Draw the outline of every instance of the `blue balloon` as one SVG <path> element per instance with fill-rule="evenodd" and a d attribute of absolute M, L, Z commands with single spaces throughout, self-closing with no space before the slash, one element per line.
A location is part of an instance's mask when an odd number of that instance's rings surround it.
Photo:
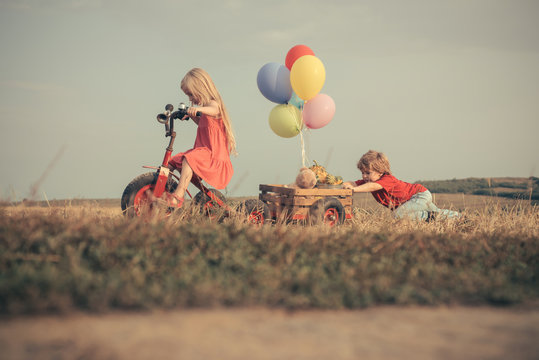
<path fill-rule="evenodd" d="M 290 81 L 290 71 L 285 66 L 278 63 L 272 62 L 264 65 L 259 71 L 257 77 L 257 84 L 260 91 L 268 100 L 280 104 L 286 104 L 292 95 L 292 89 Z"/>
<path fill-rule="evenodd" d="M 304 105 L 304 100 L 298 97 L 296 93 L 294 92 L 293 92 L 291 97 L 288 102 L 288 104 L 294 105 L 296 107 L 300 110 L 302 110 Z"/>

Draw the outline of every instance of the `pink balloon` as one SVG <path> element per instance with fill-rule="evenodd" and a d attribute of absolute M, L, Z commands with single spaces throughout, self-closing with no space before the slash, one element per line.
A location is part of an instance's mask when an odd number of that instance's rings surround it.
<path fill-rule="evenodd" d="M 328 124 L 332 119 L 334 115 L 335 111 L 335 103 L 331 97 L 325 94 L 318 94 L 305 103 L 303 110 L 303 120 L 305 125 L 309 128 L 314 129 L 318 129 Z"/>

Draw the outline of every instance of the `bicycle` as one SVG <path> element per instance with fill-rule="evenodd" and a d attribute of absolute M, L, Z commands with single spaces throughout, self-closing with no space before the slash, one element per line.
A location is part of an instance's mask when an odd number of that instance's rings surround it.
<path fill-rule="evenodd" d="M 173 123 L 177 119 L 184 120 L 188 119 L 187 111 L 189 107 L 181 102 L 175 112 L 172 104 L 166 104 L 164 112 L 157 115 L 157 121 L 165 126 L 165 137 L 170 137 L 169 143 L 166 149 L 161 166 L 143 166 L 143 168 L 153 169 L 157 171 L 142 174 L 133 179 L 126 187 L 121 198 L 121 207 L 124 214 L 128 217 L 137 217 L 156 214 L 162 211 L 168 216 L 174 212 L 174 208 L 167 206 L 163 206 L 161 199 L 165 193 L 172 194 L 178 185 L 179 177 L 168 168 L 168 164 L 171 158 L 176 134 Z M 211 216 L 215 215 L 220 207 L 226 216 L 232 210 L 226 205 L 224 195 L 217 190 L 205 186 L 197 175 L 193 174 L 191 182 L 200 191 L 193 197 L 189 191 L 185 191 L 192 200 L 192 204 L 199 207 L 206 215 Z M 201 112 L 197 112 L 198 117 Z"/>

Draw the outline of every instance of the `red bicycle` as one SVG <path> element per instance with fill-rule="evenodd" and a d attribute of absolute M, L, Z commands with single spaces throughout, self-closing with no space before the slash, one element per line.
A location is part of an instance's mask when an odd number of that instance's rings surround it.
<path fill-rule="evenodd" d="M 165 108 L 165 112 L 157 115 L 157 121 L 165 125 L 165 137 L 170 137 L 161 166 L 142 166 L 145 168 L 157 170 L 155 171 L 142 174 L 138 176 L 129 183 L 122 194 L 121 201 L 121 207 L 124 214 L 129 217 L 135 217 L 145 215 L 151 215 L 161 212 L 169 216 L 175 209 L 163 205 L 163 201 L 160 201 L 164 193 L 172 193 L 178 185 L 179 177 L 172 172 L 167 166 L 172 154 L 174 141 L 176 136 L 174 129 L 174 121 L 177 119 L 187 120 L 187 111 L 188 107 L 181 102 L 178 108 L 175 112 L 173 105 L 167 104 Z M 193 198 L 188 190 L 186 192 L 192 200 L 192 204 L 199 207 L 205 214 L 210 216 L 216 214 L 216 209 L 222 208 L 224 215 L 229 214 L 231 210 L 226 204 L 224 195 L 217 190 L 209 188 L 203 185 L 202 180 L 194 173 L 190 182 L 200 190 Z M 197 112 L 197 117 L 201 114 Z"/>

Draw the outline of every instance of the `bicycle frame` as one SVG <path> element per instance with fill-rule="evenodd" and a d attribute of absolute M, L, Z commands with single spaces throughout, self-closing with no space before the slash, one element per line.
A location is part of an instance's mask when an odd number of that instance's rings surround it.
<path fill-rule="evenodd" d="M 144 166 L 142 167 L 147 168 L 156 169 L 158 172 L 158 178 L 153 191 L 153 196 L 156 198 L 160 198 L 165 191 L 166 185 L 170 176 L 172 175 L 179 180 L 179 177 L 174 174 L 168 167 L 169 162 L 172 156 L 174 142 L 176 137 L 176 133 L 174 130 L 174 119 L 177 117 L 183 118 L 186 113 L 185 107 L 176 112 L 181 115 L 175 115 L 175 113 L 170 114 L 169 108 L 167 104 L 167 108 L 168 113 L 162 114 L 158 115 L 158 121 L 165 124 L 166 130 L 165 136 L 171 138 L 165 152 L 164 158 L 160 167 Z M 201 179 L 194 173 L 191 182 L 192 184 L 205 194 L 220 207 L 228 211 L 232 210 L 219 198 L 211 191 L 207 187 L 203 185 Z M 186 192 L 191 199 L 193 197 L 190 192 L 186 188 Z M 167 120 L 165 122 L 161 116 L 161 115 L 165 116 Z"/>

